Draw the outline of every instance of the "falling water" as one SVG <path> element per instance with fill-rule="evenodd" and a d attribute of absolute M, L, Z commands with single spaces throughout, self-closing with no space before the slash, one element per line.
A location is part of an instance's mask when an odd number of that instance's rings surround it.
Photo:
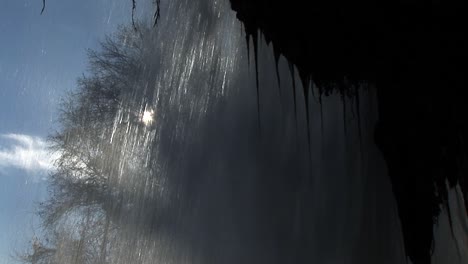
<path fill-rule="evenodd" d="M 384 263 L 406 263 L 396 207 L 382 157 L 373 143 L 372 133 L 378 111 L 374 93 L 364 87 L 360 90 L 358 106 L 354 98 L 342 98 L 338 93 L 323 97 L 320 104 L 318 95 L 309 98 L 309 115 L 300 86 L 294 94 L 292 77 L 299 85 L 298 76 L 292 76 L 287 61 L 280 57 L 278 79 L 272 47 L 260 38 L 258 53 L 258 78 L 255 71 L 254 54 L 248 53 L 243 28 L 226 0 L 175 0 L 162 3 L 161 16 L 156 28 L 138 23 L 138 30 L 122 30 L 117 39 L 127 52 L 136 58 L 136 72 L 129 72 L 114 115 L 98 136 L 84 131 L 68 135 L 90 144 L 107 179 L 105 201 L 78 210 L 61 225 L 74 224 L 77 231 L 70 236 L 80 237 L 89 255 L 87 263 Z M 61 263 L 81 262 L 72 254 L 62 250 L 58 257 Z M 256 77 L 259 85 L 257 99 Z"/>

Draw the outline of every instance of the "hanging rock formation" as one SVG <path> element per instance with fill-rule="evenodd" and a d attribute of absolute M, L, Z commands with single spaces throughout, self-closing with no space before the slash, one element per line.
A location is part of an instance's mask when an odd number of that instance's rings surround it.
<path fill-rule="evenodd" d="M 468 38 L 466 9 L 462 1 L 374 1 L 366 0 L 350 1 L 330 0 L 326 1 L 230 0 L 232 8 L 244 25 L 248 42 L 251 37 L 255 45 L 261 32 L 268 43 L 272 43 L 277 60 L 281 54 L 298 69 L 304 89 L 303 93 L 307 99 L 312 81 L 324 95 L 333 91 L 352 96 L 359 84 L 366 83 L 378 90 L 379 120 L 375 130 L 375 141 L 382 152 L 387 163 L 399 211 L 406 252 L 414 264 L 430 264 L 434 241 L 433 228 L 442 207 L 448 207 L 448 189 L 460 184 L 467 202 L 468 186 L 467 178 L 468 118 L 462 113 L 468 113 L 467 78 Z"/>

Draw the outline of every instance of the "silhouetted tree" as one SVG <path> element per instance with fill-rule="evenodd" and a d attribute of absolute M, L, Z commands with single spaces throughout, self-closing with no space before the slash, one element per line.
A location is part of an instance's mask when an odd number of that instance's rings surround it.
<path fill-rule="evenodd" d="M 64 222 L 58 225 L 53 228 L 45 241 L 41 241 L 37 238 L 32 239 L 32 250 L 28 253 L 18 254 L 17 259 L 23 263 L 40 264 L 52 264 L 67 263 L 80 264 L 87 263 L 91 264 L 98 263 L 103 264 L 108 262 L 107 254 L 108 242 L 107 235 L 109 235 L 109 226 L 101 222 L 102 220 L 98 213 L 88 208 L 79 215 L 76 215 L 72 218 L 67 219 L 68 223 Z M 106 245 L 103 247 L 103 242 Z"/>
<path fill-rule="evenodd" d="M 111 237 L 115 235 L 117 225 L 113 219 L 122 209 L 129 206 L 129 201 L 124 199 L 125 194 L 120 186 L 126 162 L 135 162 L 127 157 L 127 153 L 121 150 L 130 124 L 137 126 L 141 124 L 137 111 L 132 110 L 127 102 L 139 84 L 138 79 L 143 70 L 141 62 L 143 38 L 141 32 L 137 33 L 127 27 L 122 27 L 115 36 L 108 37 L 102 42 L 100 51 L 89 50 L 89 72 L 78 79 L 76 89 L 65 96 L 61 103 L 58 121 L 60 129 L 49 137 L 51 148 L 58 156 L 55 162 L 55 169 L 49 176 L 49 198 L 39 207 L 39 215 L 42 220 L 46 235 L 45 240 L 50 242 L 42 242 L 36 238 L 32 241 L 32 251 L 18 256 L 19 260 L 25 263 L 51 264 L 60 263 L 107 263 L 108 259 Z"/>

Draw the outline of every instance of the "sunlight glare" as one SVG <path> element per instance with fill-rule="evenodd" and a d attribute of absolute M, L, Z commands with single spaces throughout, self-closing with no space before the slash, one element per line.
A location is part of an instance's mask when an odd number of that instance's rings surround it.
<path fill-rule="evenodd" d="M 153 114 L 154 114 L 153 110 L 145 110 L 142 116 L 141 121 L 146 125 L 148 125 L 152 123 L 153 119 Z"/>

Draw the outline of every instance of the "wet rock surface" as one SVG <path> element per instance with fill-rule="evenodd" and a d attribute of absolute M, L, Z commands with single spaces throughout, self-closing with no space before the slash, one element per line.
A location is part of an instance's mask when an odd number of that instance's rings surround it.
<path fill-rule="evenodd" d="M 316 85 L 323 94 L 338 90 L 344 95 L 352 96 L 360 91 L 356 88 L 364 82 L 377 90 L 379 109 L 379 121 L 375 128 L 375 142 L 384 155 L 396 198 L 404 237 L 406 253 L 415 264 L 430 264 L 434 241 L 433 228 L 442 207 L 448 207 L 447 196 L 448 189 L 460 184 L 466 200 L 468 191 L 466 154 L 468 147 L 465 142 L 468 134 L 467 110 L 466 81 L 467 37 L 465 9 L 461 1 L 440 2 L 436 1 L 396 1 L 392 2 L 358 1 L 302 1 L 230 0 L 232 9 L 237 12 L 238 19 L 242 21 L 249 41 L 253 39 L 253 52 L 257 51 L 258 39 L 262 36 L 273 45 L 276 59 L 282 54 L 297 69 L 302 80 L 304 96 L 308 98 L 311 85 Z"/>

